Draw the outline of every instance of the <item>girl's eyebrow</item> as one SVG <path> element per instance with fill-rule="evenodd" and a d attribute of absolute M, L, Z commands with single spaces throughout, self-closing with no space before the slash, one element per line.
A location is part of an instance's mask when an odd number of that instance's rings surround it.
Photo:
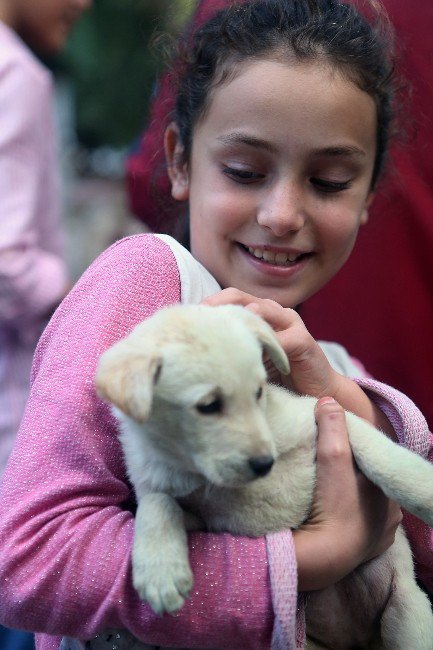
<path fill-rule="evenodd" d="M 366 152 L 362 149 L 353 145 L 341 145 L 336 146 L 331 146 L 317 149 L 312 152 L 313 154 L 318 156 L 322 155 L 329 156 L 339 156 L 362 157 L 366 157 Z"/>
<path fill-rule="evenodd" d="M 218 137 L 217 140 L 227 145 L 244 144 L 256 148 L 265 150 L 271 153 L 276 153 L 277 149 L 272 143 L 252 135 L 240 132 L 232 132 Z M 354 145 L 335 145 L 316 149 L 312 151 L 312 156 L 325 156 L 336 157 L 340 156 L 347 157 L 366 157 L 365 150 Z"/>
<path fill-rule="evenodd" d="M 255 136 L 250 135 L 240 132 L 233 132 L 218 137 L 217 140 L 223 143 L 228 145 L 239 144 L 244 144 L 252 147 L 262 149 L 274 154 L 277 150 L 276 147 L 271 143 Z"/>

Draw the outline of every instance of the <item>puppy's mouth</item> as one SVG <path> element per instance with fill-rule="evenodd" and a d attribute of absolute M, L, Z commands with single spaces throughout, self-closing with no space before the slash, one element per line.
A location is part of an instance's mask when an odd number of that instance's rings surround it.
<path fill-rule="evenodd" d="M 258 479 L 267 474 L 269 470 L 265 472 L 259 473 L 253 472 L 249 466 L 237 470 L 228 468 L 220 469 L 214 468 L 210 469 L 208 468 L 204 475 L 207 481 L 216 487 L 235 488 L 241 488 L 246 485 L 253 482 Z"/>
<path fill-rule="evenodd" d="M 218 487 L 235 488 L 240 488 L 252 482 L 259 477 L 254 476 L 250 476 L 246 477 L 242 476 L 243 477 L 231 477 L 228 479 L 224 478 L 220 478 L 215 481 L 214 479 L 213 484 Z"/>
<path fill-rule="evenodd" d="M 222 488 L 223 487 L 231 488 L 240 487 L 244 485 L 249 481 L 243 477 L 230 473 L 230 476 L 224 474 L 224 472 L 220 472 L 214 468 L 208 468 L 202 474 L 208 483 L 213 486 Z"/>

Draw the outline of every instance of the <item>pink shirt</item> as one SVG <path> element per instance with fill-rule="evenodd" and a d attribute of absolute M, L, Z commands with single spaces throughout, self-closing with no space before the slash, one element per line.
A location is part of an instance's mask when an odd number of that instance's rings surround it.
<path fill-rule="evenodd" d="M 51 76 L 13 31 L 0 21 L 0 313 L 0 478 L 20 421 L 28 392 L 30 367 L 35 345 L 46 322 L 43 317 L 62 297 L 66 284 L 66 272 L 61 250 L 59 212 L 59 195 L 52 100 L 53 96 Z"/>
<path fill-rule="evenodd" d="M 158 617 L 138 597 L 131 583 L 130 560 L 134 519 L 128 508 L 132 494 L 126 478 L 115 423 L 106 405 L 97 398 L 92 381 L 99 355 L 157 309 L 181 300 L 180 269 L 169 245 L 154 235 L 141 235 L 120 241 L 98 258 L 60 306 L 44 334 L 36 352 L 30 400 L 4 480 L 0 505 L 0 572 L 0 622 L 46 633 L 38 636 L 38 650 L 57 650 L 62 635 L 87 639 L 108 628 L 125 628 L 144 642 L 169 647 L 242 649 L 289 648 L 296 647 L 296 566 L 291 532 L 280 533 L 259 539 L 202 533 L 189 534 L 190 556 L 194 574 L 194 589 L 185 606 L 173 616 Z M 409 400 L 372 380 L 361 379 L 378 403 L 388 406 L 402 441 L 425 455 L 430 447 L 425 421 Z M 432 554 L 431 531 L 418 521 L 413 535 L 420 540 L 424 536 L 429 567 Z"/>

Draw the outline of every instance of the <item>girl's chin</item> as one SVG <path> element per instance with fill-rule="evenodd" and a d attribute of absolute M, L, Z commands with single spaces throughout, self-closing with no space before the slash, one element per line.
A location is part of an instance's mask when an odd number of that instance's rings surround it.
<path fill-rule="evenodd" d="M 258 298 L 273 300 L 285 308 L 296 309 L 299 305 L 316 292 L 316 291 L 309 286 L 304 288 L 303 283 L 291 282 L 288 280 L 282 283 L 280 278 L 276 279 L 268 276 L 260 281 L 256 277 L 252 279 L 251 274 L 242 274 L 232 278 L 228 286 L 233 287 Z"/>

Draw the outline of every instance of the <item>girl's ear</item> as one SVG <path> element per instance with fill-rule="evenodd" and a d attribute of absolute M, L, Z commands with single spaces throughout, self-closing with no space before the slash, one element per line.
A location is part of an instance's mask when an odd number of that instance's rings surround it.
<path fill-rule="evenodd" d="M 363 212 L 362 213 L 360 221 L 360 224 L 363 225 L 367 224 L 369 217 L 369 211 L 368 213 L 371 204 L 375 197 L 375 192 L 371 191 L 367 197 Z"/>
<path fill-rule="evenodd" d="M 183 158 L 184 149 L 180 139 L 179 129 L 173 121 L 166 129 L 164 137 L 164 146 L 167 165 L 167 170 L 171 183 L 172 190 L 171 191 L 173 198 L 180 201 L 186 201 L 189 197 L 189 177 L 187 164 Z"/>

